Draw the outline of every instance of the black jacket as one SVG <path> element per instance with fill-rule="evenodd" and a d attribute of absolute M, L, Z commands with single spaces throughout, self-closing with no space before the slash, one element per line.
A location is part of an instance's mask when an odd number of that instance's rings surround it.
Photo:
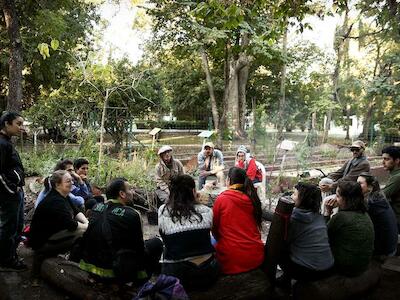
<path fill-rule="evenodd" d="M 0 132 L 0 198 L 10 196 L 16 194 L 17 188 L 25 185 L 24 178 L 24 169 L 20 157 L 18 153 L 11 142 L 10 137 Z"/>
<path fill-rule="evenodd" d="M 104 269 L 112 269 L 115 253 L 122 249 L 135 251 L 139 268 L 142 267 L 144 256 L 144 244 L 141 217 L 139 213 L 131 207 L 125 206 L 114 200 L 103 203 L 98 203 L 92 210 L 89 221 L 89 226 L 83 237 L 81 244 L 82 254 L 82 258 L 85 262 Z M 107 219 L 111 233 L 108 237 L 111 241 L 111 246 L 107 240 L 107 233 L 105 230 L 104 217 Z"/>
<path fill-rule="evenodd" d="M 397 246 L 398 238 L 398 231 L 396 217 L 390 205 L 382 192 L 376 192 L 368 194 L 368 212 L 374 226 L 375 235 L 374 248 L 374 254 L 379 255 L 388 255 L 392 253 L 396 250 Z"/>
<path fill-rule="evenodd" d="M 35 210 L 30 228 L 30 237 L 29 244 L 34 250 L 38 249 L 44 245 L 52 235 L 63 230 L 73 231 L 77 229 L 79 223 L 74 219 L 78 211 L 68 197 L 64 197 L 53 188 L 40 203 Z"/>

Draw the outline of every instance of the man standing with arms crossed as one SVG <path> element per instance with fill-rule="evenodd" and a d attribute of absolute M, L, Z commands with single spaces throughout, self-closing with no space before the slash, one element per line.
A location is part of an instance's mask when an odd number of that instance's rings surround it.
<path fill-rule="evenodd" d="M 20 241 L 20 235 L 23 229 L 24 217 L 24 195 L 23 191 L 24 181 L 24 169 L 18 153 L 11 142 L 11 137 L 20 135 L 23 130 L 23 119 L 18 113 L 12 112 L 5 112 L 0 119 L 0 268 L 4 270 L 20 271 L 27 269 L 26 265 L 17 256 L 16 250 Z"/>

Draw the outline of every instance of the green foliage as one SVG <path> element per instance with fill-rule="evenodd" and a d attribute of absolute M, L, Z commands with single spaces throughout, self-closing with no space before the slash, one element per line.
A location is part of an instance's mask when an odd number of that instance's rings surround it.
<path fill-rule="evenodd" d="M 145 150 L 141 152 L 136 152 L 129 161 L 121 157 L 117 158 L 109 156 L 106 156 L 103 163 L 100 167 L 96 164 L 98 156 L 98 150 L 96 132 L 92 131 L 79 130 L 79 147 L 72 147 L 69 145 L 57 145 L 50 143 L 43 148 L 35 152 L 30 149 L 29 151 L 21 151 L 21 157 L 28 176 L 49 176 L 59 160 L 68 158 L 73 159 L 82 157 L 87 159 L 90 163 L 89 168 L 89 177 L 91 182 L 103 187 L 113 178 L 118 177 L 125 177 L 135 188 L 139 188 L 151 191 L 155 189 L 156 185 L 154 178 L 154 168 L 158 158 L 154 151 L 149 150 Z"/>
<path fill-rule="evenodd" d="M 94 23 L 99 19 L 93 1 L 69 0 L 44 0 L 39 2 L 32 0 L 15 1 L 19 19 L 21 40 L 22 40 L 24 65 L 23 70 L 23 95 L 24 107 L 31 106 L 43 89 L 48 91 L 54 88 L 58 88 L 62 81 L 66 79 L 69 70 L 69 66 L 74 60 L 67 52 L 71 51 L 84 40 L 89 43 L 92 38 L 91 33 Z M 9 40 L 4 27 L 0 35 L 0 95 L 6 92 L 6 86 L 8 75 Z M 66 51 L 52 55 L 53 51 L 61 47 Z M 0 14 L 0 23 L 4 24 L 3 14 Z"/>
<path fill-rule="evenodd" d="M 307 143 L 300 143 L 298 144 L 297 144 L 295 149 L 295 153 L 297 164 L 297 171 L 298 171 L 302 172 L 310 168 L 310 164 L 311 150 L 310 146 L 307 145 Z"/>

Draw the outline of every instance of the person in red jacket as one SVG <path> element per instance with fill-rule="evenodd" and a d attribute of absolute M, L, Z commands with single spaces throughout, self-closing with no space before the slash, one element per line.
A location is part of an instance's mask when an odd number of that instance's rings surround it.
<path fill-rule="evenodd" d="M 217 259 L 221 267 L 222 274 L 236 274 L 252 270 L 257 268 L 263 263 L 264 257 L 264 245 L 262 241 L 260 232 L 262 217 L 261 202 L 253 185 L 243 169 L 235 167 L 229 169 L 227 183 L 228 189 L 219 195 L 214 204 L 213 209 L 213 225 L 212 232 L 217 242 L 215 247 Z"/>
<path fill-rule="evenodd" d="M 262 171 L 257 167 L 255 158 L 251 157 L 249 152 L 248 152 L 246 146 L 242 145 L 238 147 L 236 154 L 235 166 L 237 167 L 245 170 L 247 175 L 252 181 L 253 183 L 257 183 L 262 181 Z"/>

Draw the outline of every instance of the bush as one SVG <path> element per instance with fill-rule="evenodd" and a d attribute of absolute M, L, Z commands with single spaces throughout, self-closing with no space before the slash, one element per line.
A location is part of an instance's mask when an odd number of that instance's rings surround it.
<path fill-rule="evenodd" d="M 154 190 L 156 186 L 154 179 L 154 169 L 157 157 L 151 150 L 144 150 L 133 154 L 130 161 L 124 158 L 115 158 L 105 155 L 101 166 L 97 167 L 98 152 L 97 137 L 95 132 L 80 132 L 80 145 L 77 149 L 65 144 L 61 145 L 48 144 L 41 150 L 27 152 L 21 151 L 21 158 L 26 171 L 27 176 L 40 176 L 45 177 L 51 174 L 57 162 L 61 159 L 73 159 L 81 157 L 85 158 L 90 162 L 89 175 L 91 182 L 104 188 L 108 182 L 113 178 L 118 177 L 124 177 L 136 188 L 140 188 L 149 191 Z"/>

